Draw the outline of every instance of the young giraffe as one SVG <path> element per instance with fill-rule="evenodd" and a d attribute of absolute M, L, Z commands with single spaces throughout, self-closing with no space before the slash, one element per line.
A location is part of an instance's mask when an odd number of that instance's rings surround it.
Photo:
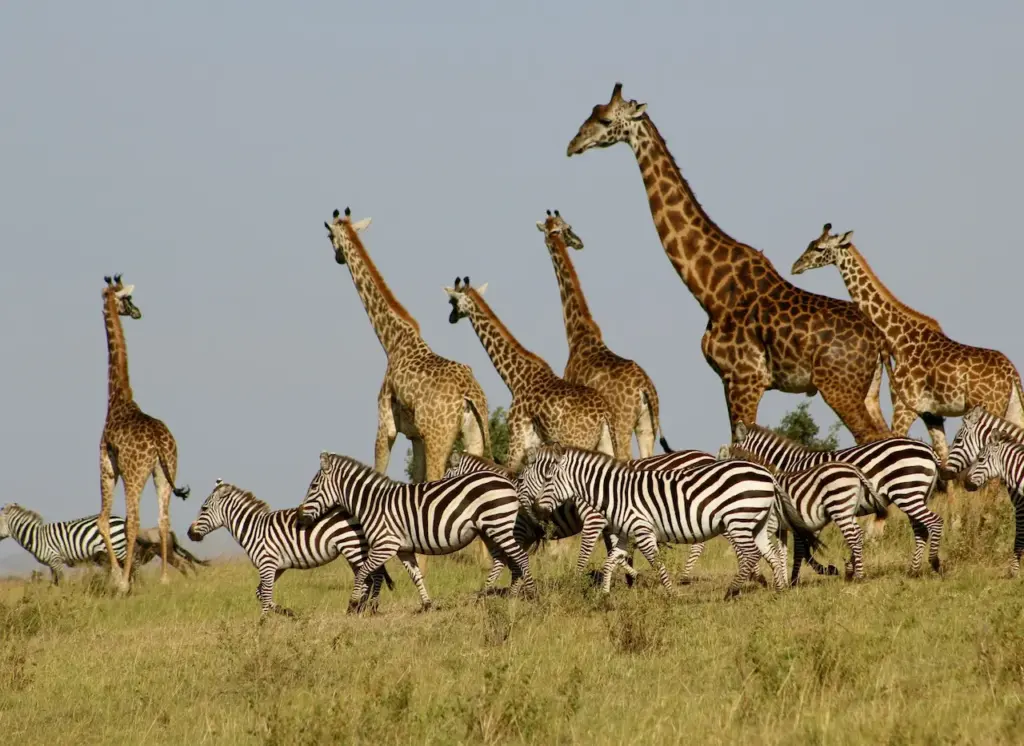
<path fill-rule="evenodd" d="M 592 317 L 567 247 L 582 251 L 583 242 L 556 209 L 553 214 L 549 209 L 545 220 L 537 223 L 538 229 L 545 234 L 545 242 L 550 254 L 560 292 L 569 353 L 563 377 L 566 381 L 590 387 L 603 396 L 610 408 L 614 424 L 615 439 L 622 458 L 631 458 L 631 437 L 635 431 L 641 459 L 653 455 L 655 438 L 660 429 L 658 396 L 652 380 L 636 362 L 618 356 L 605 345 L 600 328 Z"/>
<path fill-rule="evenodd" d="M 974 406 L 980 406 L 990 413 L 1019 426 L 1024 424 L 1024 397 L 1019 373 L 1007 357 L 998 351 L 970 346 L 953 341 L 945 335 L 934 320 L 915 311 L 898 300 L 878 278 L 852 242 L 853 230 L 841 235 L 830 235 L 831 224 L 826 224 L 821 235 L 811 242 L 791 268 L 794 274 L 829 265 L 837 267 L 853 300 L 882 332 L 896 362 L 890 375 L 893 389 L 907 408 L 894 415 L 892 429 L 896 436 L 905 436 L 917 415 L 924 421 L 941 465 L 947 476 L 948 449 L 944 429 L 944 417 L 963 415 Z"/>
<path fill-rule="evenodd" d="M 462 432 L 466 451 L 477 456 L 490 456 L 491 450 L 486 396 L 469 367 L 436 355 L 422 338 L 418 324 L 394 296 L 366 252 L 358 234 L 370 224 L 369 218 L 353 223 L 347 207 L 343 217 L 335 209 L 333 224 L 325 223 L 339 264 L 347 264 L 358 293 L 388 360 L 384 380 L 378 396 L 378 427 L 375 445 L 375 471 L 386 474 L 397 432 L 406 435 L 412 443 L 414 462 L 414 482 L 435 481 L 442 478 L 456 438 Z"/>
<path fill-rule="evenodd" d="M 497 317 L 483 298 L 486 284 L 474 290 L 466 277 L 463 284 L 456 278 L 454 286 L 446 288 L 452 308 L 449 319 L 453 325 L 467 316 L 497 371 L 511 392 L 512 399 L 508 412 L 509 442 L 506 468 L 518 471 L 527 449 L 532 446 L 554 443 L 602 452 L 611 455 L 619 454 L 610 409 L 601 395 L 590 387 L 569 382 L 557 376 L 544 360 L 524 348 Z"/>
<path fill-rule="evenodd" d="M 731 423 L 755 422 L 760 401 L 766 389 L 822 396 L 859 443 L 890 437 L 878 400 L 885 350 L 882 335 L 852 303 L 806 292 L 785 280 L 763 253 L 728 236 L 706 215 L 646 111 L 646 105 L 621 97 L 621 83 L 616 83 L 609 103 L 597 105 L 567 147 L 568 157 L 624 141 L 632 148 L 642 174 L 652 216 L 667 257 L 709 318 L 701 345 L 706 360 L 723 381 Z"/>
<path fill-rule="evenodd" d="M 140 319 L 142 314 L 132 301 L 133 285 L 123 285 L 120 275 L 105 278 L 106 286 L 103 291 L 103 311 L 108 347 L 108 409 L 100 443 L 101 511 L 97 521 L 110 559 L 112 577 L 121 593 L 130 590 L 132 568 L 139 525 L 139 500 L 151 474 L 157 493 L 162 565 L 160 583 L 168 583 L 169 520 L 169 506 L 171 493 L 183 499 L 189 496 L 189 487 L 176 488 L 177 448 L 174 437 L 162 421 L 144 413 L 135 402 L 129 380 L 126 343 L 120 315 Z M 117 560 L 110 537 L 110 520 L 116 484 L 119 477 L 123 483 L 126 507 L 126 559 L 122 570 Z"/>

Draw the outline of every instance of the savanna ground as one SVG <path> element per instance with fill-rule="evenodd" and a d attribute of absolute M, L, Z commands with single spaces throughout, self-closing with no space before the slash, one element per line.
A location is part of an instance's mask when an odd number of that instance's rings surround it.
<path fill-rule="evenodd" d="M 20 579 L 0 582 L 0 735 L 8 744 L 101 743 L 372 743 L 376 744 L 705 742 L 710 743 L 1020 743 L 1024 737 L 1024 600 L 1020 583 L 1004 577 L 1012 541 L 1012 513 L 1003 491 L 990 490 L 932 503 L 947 518 L 943 576 L 907 577 L 912 540 L 906 517 L 893 513 L 883 537 L 866 546 L 867 582 L 855 585 L 805 572 L 803 587 L 777 594 L 750 585 L 736 602 L 721 601 L 735 564 L 723 539 L 710 543 L 694 584 L 665 594 L 640 556 L 641 587 L 628 591 L 619 577 L 608 599 L 570 576 L 575 551 L 542 551 L 532 559 L 541 589 L 538 602 L 473 596 L 487 572 L 476 551 L 428 560 L 426 580 L 439 610 L 420 615 L 413 587 L 398 562 L 389 563 L 397 591 L 383 591 L 381 614 L 361 618 L 343 613 L 352 575 L 341 561 L 315 571 L 286 573 L 277 587 L 277 599 L 299 613 L 295 620 L 276 617 L 258 625 L 255 571 L 244 561 L 223 562 L 165 587 L 156 582 L 156 565 L 144 570 L 137 592 L 124 600 L 108 596 L 102 573 L 86 572 L 58 589 Z M 825 556 L 836 562 L 846 555 L 839 536 L 829 529 Z M 673 571 L 679 571 L 685 548 L 664 552 Z"/>

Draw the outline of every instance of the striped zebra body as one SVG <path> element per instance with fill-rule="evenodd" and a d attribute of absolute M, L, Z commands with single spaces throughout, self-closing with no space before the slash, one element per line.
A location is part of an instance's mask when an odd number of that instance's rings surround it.
<path fill-rule="evenodd" d="M 43 564 L 49 567 L 53 584 L 59 584 L 63 568 L 85 563 L 101 564 L 108 560 L 107 550 L 100 532 L 96 515 L 70 521 L 46 523 L 38 513 L 11 502 L 0 509 L 0 539 L 11 537 Z M 122 517 L 110 516 L 111 541 L 117 561 L 123 566 L 126 555 L 125 523 Z"/>
<path fill-rule="evenodd" d="M 952 478 L 970 468 L 987 442 L 993 434 L 1000 433 L 1009 436 L 1010 440 L 1024 445 L 1024 429 L 1000 417 L 990 414 L 982 406 L 976 406 L 966 413 L 952 443 L 947 459 L 947 477 Z"/>
<path fill-rule="evenodd" d="M 834 451 L 814 451 L 762 427 L 737 423 L 734 434 L 734 445 L 753 454 L 781 472 L 796 472 L 829 462 L 849 463 L 863 473 L 875 488 L 875 496 L 867 496 L 858 506 L 857 515 L 884 515 L 889 503 L 894 504 L 908 516 L 914 533 L 915 545 L 911 566 L 911 574 L 919 573 L 926 543 L 931 567 L 938 572 L 941 566 L 938 554 L 943 522 L 942 518 L 928 508 L 926 503 L 934 490 L 939 477 L 939 466 L 935 453 L 931 447 L 919 441 L 907 438 L 889 438 Z"/>
<path fill-rule="evenodd" d="M 758 465 L 732 461 L 716 461 L 680 472 L 642 471 L 595 452 L 547 447 L 539 450 L 536 458 L 553 458 L 555 462 L 536 507 L 540 514 L 550 513 L 560 502 L 575 500 L 601 515 L 619 538 L 619 544 L 605 562 L 603 589 L 608 592 L 612 572 L 625 558 L 624 543 L 629 536 L 634 537 L 638 549 L 657 571 L 665 588 L 673 587 L 668 572 L 658 556 L 657 543 L 695 543 L 726 533 L 739 559 L 739 572 L 728 588 L 727 598 L 737 594 L 744 580 L 753 575 L 761 555 L 771 563 L 777 588 L 785 584 L 785 569 L 768 538 L 767 527 L 769 514 L 780 499 L 772 473 Z"/>
<path fill-rule="evenodd" d="M 514 528 L 520 508 L 516 487 L 506 476 L 490 472 L 477 472 L 426 483 L 408 484 L 396 482 L 354 459 L 323 451 L 319 469 L 299 510 L 301 523 L 309 523 L 336 506 L 354 515 L 361 524 L 370 547 L 367 559 L 357 575 L 357 583 L 397 554 L 416 586 L 424 609 L 432 605 L 414 554 L 436 555 L 452 553 L 466 547 L 479 535 L 494 560 L 508 566 L 512 573 L 512 590 L 518 590 L 521 584 L 530 594 L 535 591 L 527 556 L 514 537 Z M 355 590 L 349 608 L 356 608 L 362 601 Z"/>
<path fill-rule="evenodd" d="M 555 460 L 549 457 L 534 458 L 521 474 L 513 476 L 509 470 L 488 460 L 462 453 L 448 473 L 468 473 L 474 470 L 489 470 L 509 476 L 515 484 L 524 513 L 517 521 L 517 541 L 529 552 L 545 537 L 545 530 L 534 514 L 533 505 L 542 492 L 547 475 L 554 468 Z M 586 571 L 599 535 L 603 538 L 607 553 L 611 554 L 617 544 L 617 536 L 604 525 L 604 518 L 584 503 L 578 505 L 575 501 L 567 501 L 559 504 L 548 517 L 553 528 L 551 538 L 557 540 L 583 534 L 576 568 L 578 574 Z M 697 450 L 679 450 L 623 462 L 630 467 L 642 471 L 682 471 L 700 465 L 714 462 L 715 458 L 710 454 Z M 628 567 L 633 567 L 632 551 L 627 556 Z M 627 583 L 632 586 L 633 576 L 627 575 Z M 532 537 L 528 544 L 524 542 L 526 536 Z M 589 530 L 583 530 L 589 519 Z"/>
<path fill-rule="evenodd" d="M 357 578 L 356 588 L 374 600 L 377 596 L 384 581 L 392 589 L 392 581 L 383 568 L 371 577 L 371 588 L 366 588 L 366 577 L 359 579 L 359 570 L 364 565 L 369 547 L 359 522 L 349 514 L 339 509 L 326 512 L 319 521 L 308 527 L 299 525 L 295 509 L 271 511 L 267 504 L 248 492 L 219 479 L 187 532 L 191 540 L 199 542 L 212 531 L 224 526 L 242 548 L 258 571 L 259 579 L 256 595 L 263 616 L 271 611 L 289 616 L 294 615 L 290 610 L 275 603 L 273 599 L 274 584 L 287 569 L 309 569 L 322 566 L 341 556 L 345 557 Z"/>
<path fill-rule="evenodd" d="M 1009 570 L 1010 577 L 1014 577 L 1019 573 L 1021 556 L 1024 552 L 1024 446 L 1016 441 L 1015 433 L 1003 433 L 995 430 L 989 437 L 978 454 L 965 479 L 965 487 L 972 491 L 977 490 L 989 480 L 997 477 L 1005 484 L 1015 512 L 1015 533 L 1013 554 Z"/>

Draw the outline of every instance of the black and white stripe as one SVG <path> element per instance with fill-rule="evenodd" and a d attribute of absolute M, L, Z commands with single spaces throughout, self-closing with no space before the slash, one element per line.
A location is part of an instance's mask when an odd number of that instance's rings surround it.
<path fill-rule="evenodd" d="M 69 521 L 46 523 L 39 514 L 15 503 L 9 503 L 0 510 L 0 539 L 11 537 L 43 564 L 49 567 L 53 583 L 59 584 L 62 574 L 61 569 L 83 563 L 106 563 L 108 555 L 97 521 L 98 515 Z M 117 561 L 123 566 L 126 555 L 125 523 L 122 517 L 110 516 L 111 541 Z"/>
<path fill-rule="evenodd" d="M 947 459 L 947 469 L 950 477 L 960 474 L 972 465 L 993 433 L 1005 434 L 1014 442 L 1024 444 L 1024 429 L 1000 417 L 990 414 L 980 405 L 968 411 L 963 418 L 961 425 L 954 438 Z"/>
<path fill-rule="evenodd" d="M 775 479 L 769 471 L 755 464 L 735 461 L 716 461 L 679 472 L 640 471 L 601 453 L 549 446 L 539 449 L 533 458 L 546 457 L 555 461 L 537 505 L 538 514 L 548 514 L 561 502 L 572 500 L 600 515 L 618 536 L 619 544 L 605 563 L 603 588 L 607 593 L 612 573 L 625 557 L 623 547 L 628 537 L 633 537 L 640 552 L 657 569 L 663 585 L 669 589 L 673 585 L 658 555 L 657 543 L 695 543 L 726 533 L 738 557 L 739 571 L 728 588 L 727 598 L 736 594 L 744 581 L 753 575 L 762 555 L 771 563 L 777 588 L 785 584 L 785 567 L 768 538 L 768 518 L 780 499 Z"/>
<path fill-rule="evenodd" d="M 1015 576 L 1019 573 L 1021 556 L 1024 551 L 1024 446 L 1017 442 L 1013 434 L 995 431 L 991 433 L 978 454 L 965 479 L 965 486 L 972 491 L 977 490 L 989 480 L 998 477 L 1006 485 L 1015 513 L 1015 532 L 1013 556 L 1010 566 L 1010 575 Z"/>
<path fill-rule="evenodd" d="M 423 607 L 432 605 L 414 554 L 436 555 L 452 553 L 465 547 L 480 536 L 494 560 L 508 566 L 512 573 L 512 590 L 518 590 L 521 583 L 529 594 L 535 590 L 527 556 L 513 536 L 520 505 L 515 486 L 506 476 L 488 472 L 477 472 L 427 483 L 409 484 L 396 482 L 354 459 L 325 452 L 320 457 L 320 469 L 312 481 L 300 509 L 300 521 L 309 523 L 336 506 L 351 513 L 361 522 L 370 547 L 368 557 L 356 577 L 357 583 L 397 554 L 417 587 Z M 361 603 L 356 589 L 349 607 Z"/>
<path fill-rule="evenodd" d="M 365 561 L 369 547 L 359 522 L 348 513 L 339 509 L 325 512 L 322 518 L 309 526 L 300 526 L 296 509 L 271 511 L 267 504 L 249 492 L 218 479 L 188 531 L 188 538 L 198 542 L 214 530 L 224 527 L 244 550 L 258 571 L 259 581 L 256 595 L 263 615 L 270 611 L 291 616 L 290 610 L 275 603 L 273 599 L 274 586 L 278 578 L 288 569 L 312 569 L 326 564 L 341 556 L 345 557 L 356 576 L 356 590 L 365 596 L 367 575 L 358 576 Z M 370 598 L 376 599 L 383 581 L 392 589 L 393 584 L 385 569 L 371 576 Z"/>
<path fill-rule="evenodd" d="M 890 502 L 908 515 L 915 538 L 915 547 L 911 567 L 911 574 L 919 573 L 926 543 L 928 547 L 930 565 L 936 571 L 941 570 L 938 552 L 943 523 L 942 518 L 928 508 L 926 504 L 935 488 L 939 475 L 938 461 L 932 448 L 923 442 L 907 438 L 889 438 L 834 451 L 820 451 L 812 450 L 760 426 L 737 423 L 734 433 L 734 445 L 754 454 L 783 472 L 797 472 L 823 463 L 844 462 L 856 467 L 866 476 L 886 505 L 876 506 L 866 503 L 858 507 L 858 515 L 880 514 Z"/>

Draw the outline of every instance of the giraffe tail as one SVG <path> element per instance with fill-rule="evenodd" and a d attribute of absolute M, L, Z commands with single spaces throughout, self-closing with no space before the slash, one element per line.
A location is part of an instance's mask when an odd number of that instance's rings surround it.
<path fill-rule="evenodd" d="M 666 438 L 662 435 L 659 439 L 660 444 L 663 449 L 665 453 L 672 453 L 674 449 L 671 449 L 668 442 Z"/>
<path fill-rule="evenodd" d="M 168 482 L 171 486 L 174 495 L 184 500 L 188 498 L 190 494 L 190 488 L 187 484 L 179 488 L 174 483 L 174 478 L 168 466 L 168 461 L 162 453 L 159 458 L 160 465 Z"/>
<path fill-rule="evenodd" d="M 481 431 L 483 442 L 483 453 L 479 454 L 488 459 L 493 459 L 488 407 L 486 397 L 482 389 L 470 373 L 472 384 L 465 394 L 465 400 L 473 414 Z"/>

